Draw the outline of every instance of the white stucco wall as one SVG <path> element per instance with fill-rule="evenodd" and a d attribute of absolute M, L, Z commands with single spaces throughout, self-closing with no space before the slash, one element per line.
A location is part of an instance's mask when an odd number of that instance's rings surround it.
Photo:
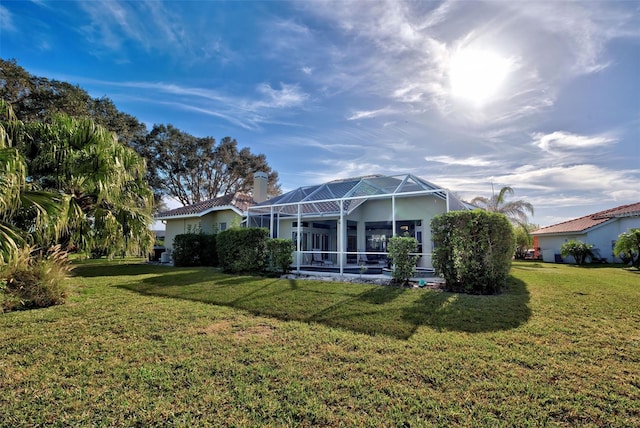
<path fill-rule="evenodd" d="M 538 237 L 538 243 L 544 262 L 555 262 L 555 254 L 561 254 L 560 247 L 569 240 L 574 239 L 586 242 L 586 235 L 582 234 L 576 234 L 572 235 L 542 235 Z M 568 258 L 563 258 L 565 262 L 572 263 L 575 261 L 569 256 Z"/>

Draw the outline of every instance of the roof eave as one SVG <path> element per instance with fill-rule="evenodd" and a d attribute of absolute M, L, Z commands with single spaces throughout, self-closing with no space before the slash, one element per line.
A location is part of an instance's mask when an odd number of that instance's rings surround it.
<path fill-rule="evenodd" d="M 545 235 L 549 235 L 547 236 L 556 235 L 574 235 L 587 233 L 611 223 L 617 220 L 617 218 L 608 218 L 607 220 L 600 223 L 584 229 L 571 231 L 555 232 L 547 232 L 549 233 L 541 232 L 533 232 L 530 234 L 536 236 Z"/>
<path fill-rule="evenodd" d="M 159 216 L 154 217 L 155 220 L 168 220 L 173 219 L 194 218 L 198 218 L 208 214 L 212 212 L 218 211 L 231 210 L 240 216 L 246 216 L 246 212 L 243 211 L 236 207 L 232 205 L 224 205 L 226 206 L 213 207 L 198 213 L 185 214 L 165 216 L 157 217 Z"/>

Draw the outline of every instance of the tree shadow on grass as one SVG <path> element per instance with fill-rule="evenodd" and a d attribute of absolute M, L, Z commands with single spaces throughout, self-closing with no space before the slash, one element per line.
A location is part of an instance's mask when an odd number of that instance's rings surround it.
<path fill-rule="evenodd" d="M 388 303 L 394 300 L 407 291 L 407 288 L 393 287 L 376 287 L 361 294 L 358 297 L 359 300 L 373 304 L 383 304 Z"/>
<path fill-rule="evenodd" d="M 358 296 L 321 309 L 309 317 L 307 321 L 317 322 L 333 327 L 341 328 L 371 335 L 385 335 L 404 340 L 408 339 L 422 326 L 427 326 L 439 331 L 453 331 L 473 333 L 481 333 L 514 329 L 528 321 L 532 313 L 528 305 L 530 296 L 525 283 L 510 276 L 508 289 L 500 295 L 482 296 L 453 293 L 431 290 L 420 290 L 390 287 L 379 287 L 364 292 Z"/>
<path fill-rule="evenodd" d="M 508 289 L 499 295 L 482 296 L 443 292 L 427 293 L 420 297 L 414 304 L 405 310 L 403 316 L 407 321 L 416 326 L 427 325 L 439 331 L 457 331 L 474 333 L 498 331 L 514 329 L 528 321 L 531 316 L 531 310 L 528 305 L 530 299 L 530 295 L 523 281 L 510 276 Z"/>
<path fill-rule="evenodd" d="M 168 274 L 172 272 L 171 266 L 154 264 L 140 263 L 128 263 L 116 264 L 105 261 L 101 263 L 77 264 L 73 266 L 72 275 L 80 277 L 101 277 L 126 276 L 156 274 Z M 189 269 L 184 267 L 182 270 Z"/>
<path fill-rule="evenodd" d="M 322 324 L 327 326 L 370 335 L 383 335 L 405 340 L 412 336 L 419 327 L 428 326 L 438 331 L 487 332 L 513 329 L 526 322 L 532 314 L 528 307 L 529 295 L 525 283 L 510 276 L 508 289 L 502 295 L 490 296 L 475 296 L 431 290 L 422 290 L 405 288 L 331 282 L 290 280 L 245 276 L 237 277 L 218 274 L 213 278 L 203 279 L 202 271 L 182 271 L 179 276 L 165 275 L 133 280 L 118 287 L 144 294 L 195 301 L 243 310 L 258 316 L 266 316 L 286 321 L 297 321 Z"/>

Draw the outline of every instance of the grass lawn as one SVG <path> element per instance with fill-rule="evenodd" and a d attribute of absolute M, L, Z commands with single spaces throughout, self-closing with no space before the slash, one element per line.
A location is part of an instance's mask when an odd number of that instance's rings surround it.
<path fill-rule="evenodd" d="M 640 426 L 640 274 L 618 267 L 589 268 L 529 262 L 514 263 L 508 292 L 498 296 L 469 296 L 438 291 L 312 281 L 228 276 L 209 268 L 174 268 L 129 262 L 86 261 L 78 264 L 69 283 L 71 294 L 65 306 L 0 315 L 0 426 L 139 425 L 208 426 Z"/>

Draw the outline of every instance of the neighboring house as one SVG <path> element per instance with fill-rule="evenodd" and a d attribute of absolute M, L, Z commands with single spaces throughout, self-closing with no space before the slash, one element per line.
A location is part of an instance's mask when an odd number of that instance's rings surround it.
<path fill-rule="evenodd" d="M 593 245 L 594 249 L 598 249 L 601 256 L 611 262 L 620 262 L 613 254 L 613 248 L 618 237 L 622 233 L 633 228 L 640 228 L 640 202 L 637 202 L 588 215 L 572 220 L 538 229 L 532 233 L 544 261 L 548 262 L 563 261 L 560 252 L 561 245 L 570 240 L 577 240 Z"/>
<path fill-rule="evenodd" d="M 164 246 L 170 253 L 173 248 L 173 241 L 176 235 L 188 233 L 216 233 L 224 230 L 235 224 L 239 225 L 244 218 L 248 207 L 255 204 L 252 196 L 244 193 L 233 193 L 193 204 L 157 214 L 155 218 L 164 222 L 166 224 Z"/>
<path fill-rule="evenodd" d="M 432 245 L 430 223 L 434 216 L 453 210 L 465 210 L 470 208 L 443 188 L 412 175 L 408 174 L 395 176 L 374 175 L 370 176 L 337 180 L 314 186 L 302 187 L 248 208 L 247 225 L 270 228 L 272 237 L 291 239 L 296 243 L 294 262 L 298 271 L 303 266 L 319 266 L 343 273 L 347 267 L 356 268 L 360 265 L 376 265 L 378 270 L 387 265 L 387 240 L 394 236 L 412 236 L 418 240 L 419 267 L 431 268 Z"/>
<path fill-rule="evenodd" d="M 254 174 L 254 187 L 251 195 L 244 193 L 233 193 L 181 207 L 157 214 L 154 218 L 165 223 L 165 232 L 164 245 L 169 254 L 173 249 L 173 242 L 176 235 L 188 233 L 215 233 L 225 230 L 233 225 L 240 225 L 245 218 L 248 207 L 267 199 L 268 177 L 266 173 L 259 171 Z"/>

